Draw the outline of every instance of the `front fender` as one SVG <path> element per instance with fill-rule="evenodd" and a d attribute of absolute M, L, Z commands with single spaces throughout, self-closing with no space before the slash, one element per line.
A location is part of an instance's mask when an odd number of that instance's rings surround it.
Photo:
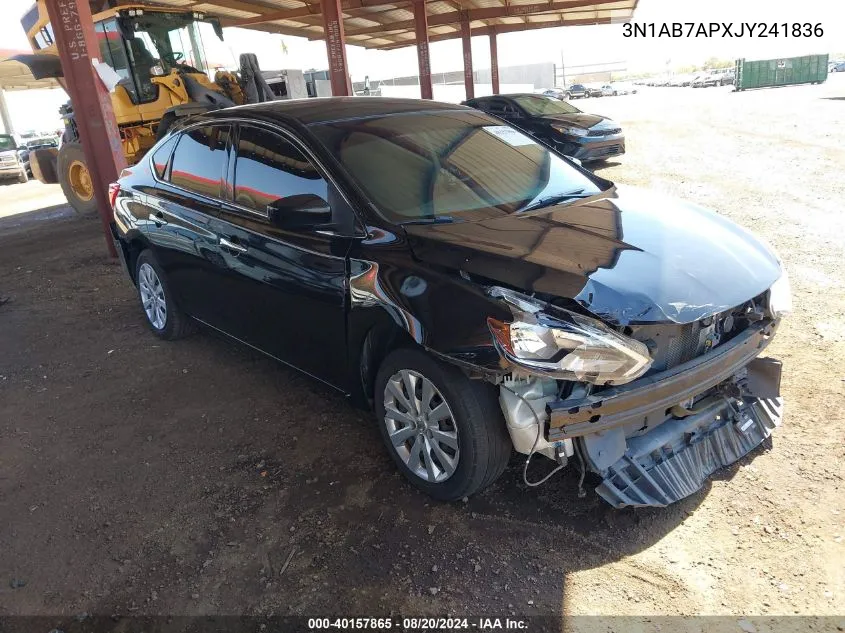
<path fill-rule="evenodd" d="M 404 333 L 405 339 L 428 350 L 440 358 L 476 373 L 489 374 L 501 372 L 500 358 L 494 347 L 487 323 L 488 316 L 509 321 L 511 314 L 500 302 L 487 296 L 483 287 L 454 273 L 424 266 L 410 259 L 402 264 L 351 257 L 349 286 L 350 310 L 350 345 L 359 349 L 356 339 L 361 341 L 374 327 L 385 332 L 391 331 L 387 324 Z"/>

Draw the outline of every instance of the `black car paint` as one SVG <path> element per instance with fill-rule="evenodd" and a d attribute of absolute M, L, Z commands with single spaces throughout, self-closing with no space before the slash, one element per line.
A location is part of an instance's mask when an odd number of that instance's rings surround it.
<path fill-rule="evenodd" d="M 577 203 L 525 215 L 510 215 L 479 222 L 407 227 L 415 256 L 427 263 L 460 269 L 524 292 L 571 298 L 596 316 L 615 325 L 692 322 L 737 305 L 769 288 L 781 276 L 777 259 L 747 232 L 710 211 L 629 188 L 620 187 Z M 701 226 L 708 226 L 707 235 L 701 236 Z"/>
<path fill-rule="evenodd" d="M 559 153 L 586 162 L 605 159 L 625 153 L 625 139 L 622 133 L 605 136 L 576 136 L 562 133 L 551 126 L 563 124 L 573 127 L 597 131 L 612 125 L 606 117 L 582 112 L 567 114 L 557 114 L 542 116 L 532 116 L 514 100 L 509 97 L 518 95 L 498 95 L 491 97 L 484 97 L 468 100 L 465 104 L 502 119 L 517 128 L 540 140 Z M 506 111 L 498 111 L 491 108 L 490 104 L 492 100 L 503 101 L 511 107 Z"/>
<path fill-rule="evenodd" d="M 173 135 L 194 124 L 265 125 L 298 141 L 332 186 L 332 206 L 341 230 L 286 232 L 264 225 L 232 221 L 232 187 L 223 186 L 222 200 L 215 201 L 157 180 L 148 159 L 123 172 L 115 208 L 115 232 L 130 274 L 140 248 L 151 247 L 177 291 L 181 307 L 192 316 L 353 396 L 358 403 L 366 403 L 379 351 L 399 339 L 411 339 L 440 357 L 476 372 L 502 371 L 487 326 L 487 317 L 509 320 L 509 309 L 485 293 L 485 283 L 497 283 L 569 299 L 612 323 L 691 321 L 716 312 L 725 304 L 738 303 L 767 288 L 780 274 L 776 258 L 740 228 L 712 214 L 669 202 L 654 203 L 645 197 L 610 187 L 604 194 L 547 210 L 479 222 L 398 227 L 381 218 L 333 157 L 309 131 L 308 123 L 397 112 L 446 111 L 458 107 L 412 100 L 374 98 L 318 101 L 275 103 L 218 111 L 177 127 Z M 247 257 L 220 244 L 221 237 L 249 248 Z M 230 167 L 220 178 L 231 178 Z M 596 183 L 610 183 L 592 175 Z"/>

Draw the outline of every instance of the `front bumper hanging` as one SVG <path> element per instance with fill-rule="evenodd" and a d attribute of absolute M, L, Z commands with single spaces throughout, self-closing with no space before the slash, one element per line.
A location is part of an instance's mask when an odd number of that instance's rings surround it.
<path fill-rule="evenodd" d="M 775 321 L 765 320 L 750 327 L 732 340 L 707 354 L 674 368 L 622 386 L 610 388 L 577 400 L 561 400 L 548 404 L 550 420 L 547 436 L 549 442 L 578 438 L 590 469 L 604 478 L 596 491 L 613 506 L 665 506 L 696 492 L 716 470 L 737 461 L 763 442 L 782 421 L 783 404 L 779 391 L 781 366 L 778 361 L 757 357 L 770 341 L 778 325 Z M 672 408 L 693 399 L 697 402 L 692 410 L 676 416 Z"/>
<path fill-rule="evenodd" d="M 648 434 L 628 439 L 625 455 L 610 467 L 603 481 L 595 490 L 609 503 L 618 508 L 629 506 L 665 506 L 684 498 L 697 491 L 714 472 L 739 460 L 764 441 L 781 422 L 783 410 L 783 398 L 755 399 L 737 406 L 728 398 L 720 397 L 716 405 L 688 418 L 668 420 Z M 712 423 L 704 428 L 697 427 L 706 416 Z"/>

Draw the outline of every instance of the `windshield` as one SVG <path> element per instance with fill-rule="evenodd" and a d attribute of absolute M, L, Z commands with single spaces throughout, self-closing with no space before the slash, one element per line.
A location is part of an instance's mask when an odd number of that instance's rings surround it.
<path fill-rule="evenodd" d="M 164 71 L 168 72 L 172 69 L 186 66 L 193 70 L 203 71 L 207 66 L 197 24 L 191 13 L 164 13 L 146 13 L 141 17 L 134 18 L 132 22 L 135 38 L 141 42 L 136 45 L 141 47 L 160 63 Z"/>
<path fill-rule="evenodd" d="M 0 135 L 0 151 L 4 151 L 16 149 L 17 147 L 15 139 L 9 135 Z"/>
<path fill-rule="evenodd" d="M 536 116 L 542 116 L 560 114 L 573 114 L 580 113 L 580 110 L 566 102 L 541 96 L 533 95 L 512 96 L 512 100 L 525 110 L 529 115 Z"/>
<path fill-rule="evenodd" d="M 319 124 L 311 127 L 315 134 L 355 180 L 379 211 L 391 222 L 476 220 L 505 215 L 564 201 L 560 196 L 584 197 L 602 191 L 593 181 L 566 161 L 519 131 L 479 112 L 463 111 L 441 111 L 437 112 L 405 114 Z"/>

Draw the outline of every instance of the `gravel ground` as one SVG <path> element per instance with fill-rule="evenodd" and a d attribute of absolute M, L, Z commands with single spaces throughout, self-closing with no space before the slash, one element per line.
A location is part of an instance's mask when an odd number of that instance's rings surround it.
<path fill-rule="evenodd" d="M 55 211 L 0 220 L 0 294 L 11 298 L 0 310 L 0 614 L 266 614 L 406 615 L 483 614 L 728 615 L 845 614 L 843 457 L 845 374 L 845 213 L 842 209 L 845 156 L 845 80 L 822 85 L 733 94 L 729 89 L 645 89 L 641 94 L 577 102 L 578 106 L 618 118 L 627 133 L 629 153 L 600 172 L 619 183 L 645 186 L 709 206 L 758 233 L 778 249 L 791 275 L 796 310 L 768 351 L 784 361 L 785 422 L 769 444 L 715 477 L 702 491 L 667 509 L 613 511 L 594 495 L 578 499 L 574 474 L 564 473 L 537 490 L 524 487 L 518 457 L 496 485 L 465 503 L 440 504 L 412 490 L 397 474 L 382 447 L 372 416 L 352 408 L 342 397 L 296 373 L 207 332 L 170 345 L 148 333 L 131 287 L 117 266 L 107 260 L 98 222 Z M 0 187 L 0 201 L 15 190 Z"/>

